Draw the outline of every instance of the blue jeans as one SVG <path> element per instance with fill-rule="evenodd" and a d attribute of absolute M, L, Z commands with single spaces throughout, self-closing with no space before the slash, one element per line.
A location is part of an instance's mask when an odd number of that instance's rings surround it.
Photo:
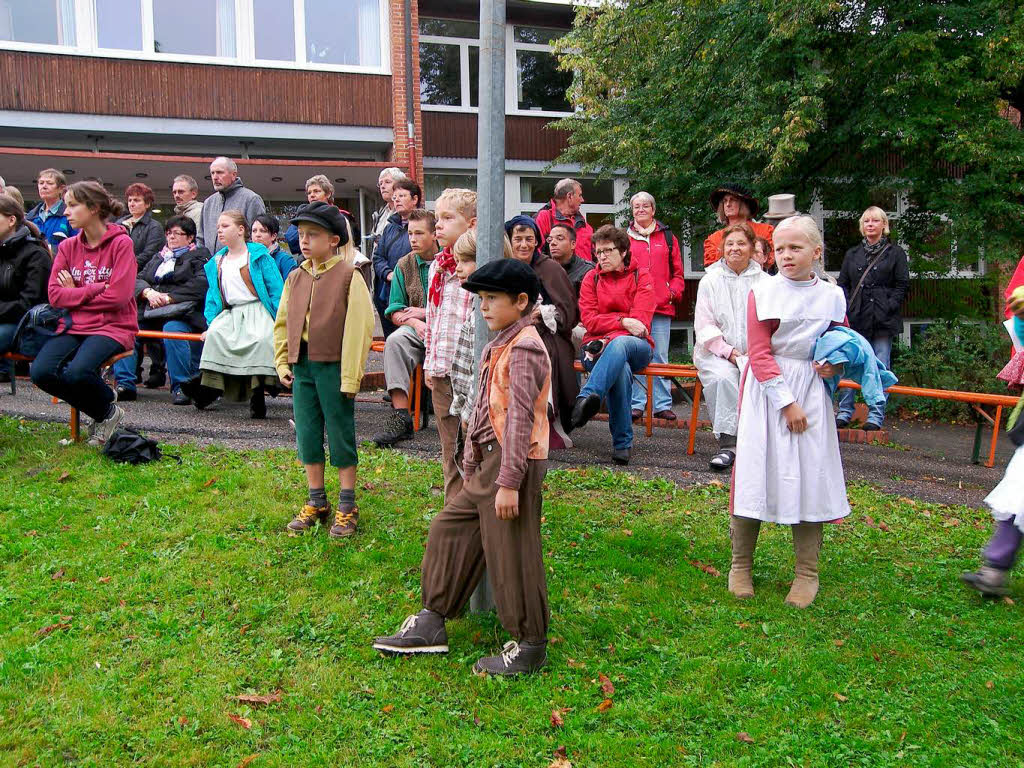
<path fill-rule="evenodd" d="M 853 415 L 856 391 L 852 389 L 841 389 L 838 401 L 839 411 L 837 420 L 850 421 Z M 875 356 L 888 368 L 890 364 L 892 341 L 891 336 L 881 335 L 870 340 Z M 884 419 L 885 401 L 877 405 L 869 405 L 868 423 L 878 426 L 882 425 Z"/>
<path fill-rule="evenodd" d="M 653 316 L 651 334 L 654 344 L 653 363 L 667 363 L 670 340 L 671 318 L 667 316 L 657 314 Z M 672 409 L 671 380 L 663 377 L 654 377 L 652 381 L 654 393 L 653 411 L 658 412 Z M 643 410 L 647 405 L 646 377 L 634 377 L 632 389 L 632 402 L 631 406 L 633 410 Z"/>
<path fill-rule="evenodd" d="M 99 375 L 99 368 L 104 361 L 123 350 L 119 343 L 107 337 L 98 335 L 82 336 L 65 333 L 49 338 L 43 345 L 30 367 L 31 380 L 39 389 L 60 399 L 83 412 L 96 421 L 102 421 L 107 417 L 115 395 Z"/>
<path fill-rule="evenodd" d="M 580 398 L 595 394 L 606 400 L 609 414 L 609 425 L 615 450 L 629 449 L 633 440 L 633 431 L 630 402 L 632 387 L 632 374 L 644 368 L 650 363 L 653 351 L 647 340 L 625 334 L 611 340 L 595 364 L 584 360 L 584 365 L 591 375 L 580 392 Z"/>
<path fill-rule="evenodd" d="M 202 351 L 202 343 L 177 340 L 163 340 L 167 369 L 170 380 L 170 387 L 172 391 L 186 381 L 197 375 Z M 115 363 L 112 367 L 117 385 L 124 388 L 134 390 L 136 386 L 136 368 L 138 356 L 142 354 L 142 343 L 137 340 L 133 355 Z M 170 333 L 193 333 L 198 332 L 187 323 L 181 320 L 169 320 L 162 327 L 162 331 Z"/>

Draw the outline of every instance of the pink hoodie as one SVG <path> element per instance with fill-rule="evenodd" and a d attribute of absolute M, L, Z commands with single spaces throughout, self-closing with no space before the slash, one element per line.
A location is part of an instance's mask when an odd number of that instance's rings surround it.
<path fill-rule="evenodd" d="M 138 322 L 135 288 L 137 268 L 132 241 L 122 227 L 108 223 L 106 232 L 98 246 L 87 245 L 84 231 L 60 243 L 51 271 L 48 286 L 49 301 L 54 306 L 70 310 L 72 321 L 71 334 L 76 335 L 99 335 L 108 337 L 118 342 L 127 350 L 133 349 Z M 73 276 L 75 285 L 71 287 L 63 287 L 57 282 L 57 274 L 66 269 Z"/>

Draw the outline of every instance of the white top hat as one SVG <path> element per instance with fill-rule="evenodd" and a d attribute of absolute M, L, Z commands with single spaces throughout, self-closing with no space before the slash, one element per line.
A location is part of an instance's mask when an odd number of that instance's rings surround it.
<path fill-rule="evenodd" d="M 780 221 L 789 217 L 799 215 L 800 212 L 795 209 L 795 195 L 791 194 L 776 194 L 768 197 L 768 208 L 762 217 L 767 220 Z"/>

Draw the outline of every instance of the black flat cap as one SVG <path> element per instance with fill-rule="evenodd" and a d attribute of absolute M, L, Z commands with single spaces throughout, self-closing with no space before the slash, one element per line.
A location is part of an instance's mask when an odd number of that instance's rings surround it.
<path fill-rule="evenodd" d="M 296 225 L 302 222 L 313 223 L 325 229 L 341 238 L 339 245 L 345 245 L 349 239 L 347 223 L 344 216 L 335 205 L 319 201 L 301 206 L 294 217 L 289 222 Z"/>
<path fill-rule="evenodd" d="M 531 305 L 535 303 L 540 293 L 540 282 L 531 267 L 515 259 L 502 258 L 489 262 L 476 270 L 469 279 L 461 284 L 464 290 L 475 293 L 486 291 L 501 292 L 516 296 L 522 293 L 527 294 Z"/>

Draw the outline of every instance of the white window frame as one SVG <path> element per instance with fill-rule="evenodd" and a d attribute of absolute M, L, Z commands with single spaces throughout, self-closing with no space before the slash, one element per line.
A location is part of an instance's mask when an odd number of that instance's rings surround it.
<path fill-rule="evenodd" d="M 505 205 L 506 220 L 525 212 L 533 216 L 550 202 L 546 201 L 541 203 L 522 201 L 521 177 L 542 177 L 544 173 L 506 173 L 506 201 Z M 617 225 L 621 225 L 621 203 L 599 204 L 584 201 L 582 212 L 585 216 L 589 214 L 608 214 Z M 613 181 L 613 201 L 623 199 L 627 186 L 627 180 L 616 177 Z M 593 178 L 584 176 L 573 176 L 583 181 L 589 181 Z M 556 178 L 562 178 L 561 174 Z"/>
<path fill-rule="evenodd" d="M 152 50 L 154 38 L 152 0 L 140 0 L 142 9 L 142 51 L 100 48 L 98 44 L 95 0 L 74 0 L 76 45 L 57 45 L 0 41 L 0 50 L 21 51 L 65 55 L 164 62 L 192 63 L 323 72 L 339 72 L 391 75 L 390 24 L 391 13 L 388 0 L 378 0 L 380 24 L 379 36 L 380 66 L 318 64 L 306 62 L 305 39 L 305 11 L 304 0 L 293 0 L 293 15 L 295 27 L 295 61 L 256 60 L 254 33 L 255 24 L 253 0 L 235 0 L 235 34 L 236 48 L 234 57 L 158 53 Z"/>
<path fill-rule="evenodd" d="M 520 42 L 516 41 L 514 31 L 516 27 L 525 27 L 541 29 L 548 29 L 566 34 L 570 31 L 541 25 L 510 24 L 506 26 L 506 114 L 527 116 L 559 118 L 572 114 L 571 109 L 567 111 L 533 110 L 519 110 L 518 87 L 518 51 L 525 51 L 545 52 L 553 55 L 554 50 L 552 45 Z"/>
<path fill-rule="evenodd" d="M 469 47 L 480 47 L 480 38 L 472 38 L 436 35 L 419 35 L 419 44 L 428 43 L 459 46 L 460 59 L 460 96 L 462 104 L 457 106 L 447 105 L 434 105 L 421 102 L 421 111 L 428 111 L 470 113 L 475 114 L 479 111 L 478 107 L 470 107 L 471 99 L 469 59 Z M 444 19 L 444 17 L 437 17 L 429 16 L 423 18 L 435 18 Z"/>

